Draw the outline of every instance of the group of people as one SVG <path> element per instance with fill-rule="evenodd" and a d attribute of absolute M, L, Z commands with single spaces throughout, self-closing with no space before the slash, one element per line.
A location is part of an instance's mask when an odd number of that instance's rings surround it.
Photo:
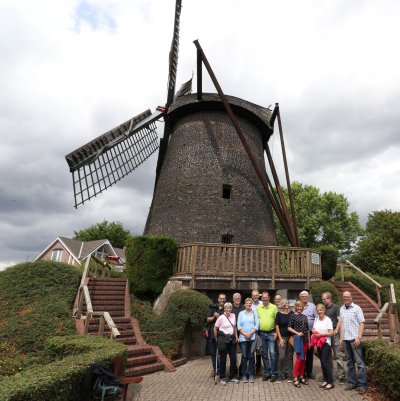
<path fill-rule="evenodd" d="M 219 375 L 221 385 L 226 385 L 228 381 L 239 383 L 240 376 L 243 383 L 254 383 L 256 373 L 261 372 L 261 359 L 263 363 L 262 377 L 264 381 L 279 382 L 287 381 L 297 387 L 309 384 L 308 379 L 315 379 L 313 372 L 313 356 L 315 348 L 320 359 L 323 376 L 320 388 L 328 391 L 335 387 L 333 377 L 333 361 L 336 362 L 340 384 L 347 383 L 346 390 L 356 390 L 363 395 L 367 388 L 365 363 L 363 359 L 361 341 L 365 325 L 363 313 L 360 307 L 353 303 L 351 293 L 347 291 L 343 293 L 343 307 L 333 303 L 332 296 L 328 291 L 322 294 L 322 303 L 315 306 L 309 299 L 308 291 L 302 291 L 294 305 L 294 311 L 290 310 L 289 301 L 278 294 L 274 297 L 274 303 L 270 303 L 270 296 L 267 291 L 261 292 L 261 301 L 259 291 L 253 289 L 251 298 L 246 298 L 242 305 L 240 293 L 234 293 L 232 302 L 227 302 L 225 293 L 219 294 L 217 304 L 210 309 L 207 319 L 209 330 L 209 341 L 213 370 L 210 376 Z M 347 364 L 347 378 L 340 350 L 343 345 Z M 238 342 L 241 350 L 241 361 L 238 369 L 237 365 L 237 346 Z M 226 361 L 228 354 L 230 361 L 230 373 L 226 375 Z M 293 365 L 293 354 L 297 359 Z"/>

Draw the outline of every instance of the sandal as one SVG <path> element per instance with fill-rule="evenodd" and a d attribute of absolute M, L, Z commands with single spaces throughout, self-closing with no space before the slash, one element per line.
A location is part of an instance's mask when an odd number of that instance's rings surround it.
<path fill-rule="evenodd" d="M 328 385 L 324 387 L 323 390 L 330 390 L 334 388 L 335 387 L 334 384 L 326 384 Z"/>
<path fill-rule="evenodd" d="M 298 379 L 294 379 L 293 382 L 293 384 L 294 386 L 299 388 L 300 387 L 301 387 L 300 381 Z"/>
<path fill-rule="evenodd" d="M 300 377 L 299 380 L 300 383 L 304 385 L 308 385 L 309 383 L 304 377 Z"/>
<path fill-rule="evenodd" d="M 327 386 L 328 384 L 328 382 L 324 381 L 323 383 L 319 385 L 319 388 L 323 388 Z"/>

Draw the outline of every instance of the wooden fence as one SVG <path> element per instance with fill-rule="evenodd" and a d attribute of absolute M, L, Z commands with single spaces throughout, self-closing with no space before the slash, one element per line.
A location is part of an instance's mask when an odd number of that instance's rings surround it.
<path fill-rule="evenodd" d="M 239 278 L 261 278 L 270 278 L 274 286 L 276 279 L 303 279 L 308 283 L 312 280 L 318 280 L 322 278 L 321 265 L 321 256 L 319 251 L 305 248 L 262 246 L 250 246 L 219 244 L 192 243 L 179 245 L 178 256 L 174 271 L 174 275 L 191 275 L 193 284 L 197 276 L 208 276 L 231 277 L 234 283 Z"/>

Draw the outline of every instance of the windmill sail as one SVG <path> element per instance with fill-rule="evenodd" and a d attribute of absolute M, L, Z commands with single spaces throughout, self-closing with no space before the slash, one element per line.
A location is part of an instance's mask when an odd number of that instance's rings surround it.
<path fill-rule="evenodd" d="M 151 156 L 158 148 L 158 137 L 156 131 L 155 121 L 163 115 L 162 111 L 151 112 L 147 110 L 93 140 L 65 156 L 72 174 L 75 203 L 75 207 L 91 199 L 126 176 Z"/>

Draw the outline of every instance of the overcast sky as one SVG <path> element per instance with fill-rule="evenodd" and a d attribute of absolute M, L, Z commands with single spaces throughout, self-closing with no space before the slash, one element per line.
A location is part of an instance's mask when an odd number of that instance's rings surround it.
<path fill-rule="evenodd" d="M 142 233 L 152 195 L 155 173 L 156 154 L 129 177 L 76 211 L 73 206 L 72 181 L 64 155 L 144 110 L 165 104 L 169 49 L 172 35 L 175 0 L 62 0 L 0 0 L 0 267 L 33 259 L 59 235 L 72 236 L 74 231 L 103 220 L 120 221 L 134 233 Z M 196 52 L 192 41 L 198 38 L 225 93 L 265 106 L 280 102 L 291 179 L 318 186 L 321 190 L 342 193 L 348 198 L 351 210 L 357 211 L 363 224 L 371 211 L 386 209 L 399 210 L 400 86 L 400 2 L 396 0 L 280 0 L 183 0 L 178 73 L 178 87 L 196 71 Z M 275 159 L 280 160 L 279 140 L 276 134 L 270 141 Z M 206 76 L 203 85 L 204 91 L 215 91 Z"/>

